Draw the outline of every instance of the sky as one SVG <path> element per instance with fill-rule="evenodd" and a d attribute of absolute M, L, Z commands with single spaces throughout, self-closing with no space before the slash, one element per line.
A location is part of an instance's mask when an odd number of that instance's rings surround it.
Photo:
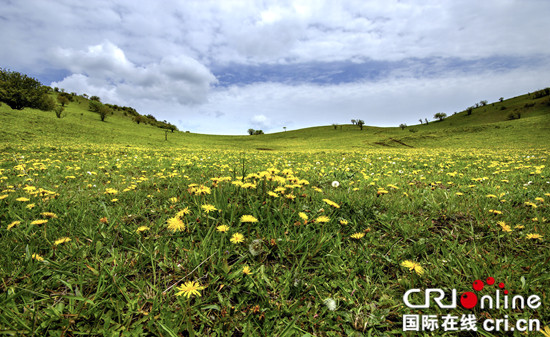
<path fill-rule="evenodd" d="M 246 134 L 249 127 L 269 133 L 321 125 L 349 124 L 352 119 L 363 119 L 366 125 L 385 126 L 412 125 L 425 118 L 432 120 L 435 113 L 444 112 L 448 115 L 461 111 L 481 100 L 496 101 L 501 97 L 508 98 L 550 86 L 550 0 L 423 0 L 277 1 L 187 0 L 183 1 L 41 0 L 0 0 L 0 67 L 27 74 L 48 85 L 80 94 L 97 95 L 103 102 L 132 107 L 142 114 L 152 114 L 159 120 L 167 120 L 183 131 L 212 134 Z"/>

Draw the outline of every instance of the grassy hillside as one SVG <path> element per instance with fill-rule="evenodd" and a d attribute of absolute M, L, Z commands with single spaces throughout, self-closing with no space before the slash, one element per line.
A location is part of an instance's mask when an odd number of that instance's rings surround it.
<path fill-rule="evenodd" d="M 79 96 L 65 108 L 66 116 L 58 120 L 53 112 L 46 112 L 33 109 L 13 110 L 5 104 L 0 105 L 0 124 L 5 125 L 0 132 L 0 142 L 9 146 L 34 143 L 57 146 L 65 144 L 110 144 L 157 147 L 200 148 L 276 150 L 319 150 L 323 149 L 352 150 L 384 148 L 437 148 L 452 147 L 495 148 L 503 146 L 515 148 L 530 147 L 548 147 L 550 143 L 547 136 L 550 132 L 550 101 L 548 96 L 536 99 L 531 95 L 524 95 L 474 109 L 469 116 L 466 111 L 455 114 L 440 122 L 433 121 L 428 124 L 410 126 L 403 130 L 396 128 L 364 127 L 362 131 L 355 125 L 323 126 L 256 136 L 229 136 L 207 135 L 178 132 L 165 134 L 165 130 L 148 125 L 134 123 L 131 118 L 118 111 L 108 116 L 105 122 L 101 122 L 97 114 L 88 110 L 88 100 Z M 521 118 L 509 120 L 509 114 L 520 114 Z"/>

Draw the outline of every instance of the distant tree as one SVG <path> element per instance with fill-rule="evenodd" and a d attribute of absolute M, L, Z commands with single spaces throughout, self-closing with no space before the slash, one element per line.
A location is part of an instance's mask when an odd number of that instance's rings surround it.
<path fill-rule="evenodd" d="M 52 98 L 48 95 L 48 88 L 42 85 L 39 81 L 24 74 L 0 68 L 0 101 L 6 103 L 10 108 L 20 110 L 26 107 L 35 108 L 47 111 L 55 109 L 55 103 Z"/>
<path fill-rule="evenodd" d="M 447 115 L 446 114 L 442 112 L 439 112 L 434 115 L 434 119 L 439 119 L 439 121 L 441 121 L 447 117 Z"/>
<path fill-rule="evenodd" d="M 101 102 L 100 97 L 93 95 L 95 96 L 91 96 L 90 99 L 90 100 L 94 101 Z"/>
<path fill-rule="evenodd" d="M 108 114 L 112 112 L 110 108 L 109 107 L 105 105 L 101 105 L 98 112 L 100 116 L 101 121 L 103 122 Z"/>
<path fill-rule="evenodd" d="M 363 125 L 366 123 L 362 120 L 360 119 L 356 121 L 357 124 L 360 128 L 360 130 L 363 130 Z"/>
<path fill-rule="evenodd" d="M 86 98 L 87 100 L 89 96 L 88 95 L 84 93 L 83 95 L 82 93 L 82 97 Z"/>
<path fill-rule="evenodd" d="M 285 125 L 283 128 L 286 133 L 286 131 L 287 127 Z"/>
<path fill-rule="evenodd" d="M 58 106 L 54 108 L 54 112 L 55 112 L 57 118 L 61 118 L 65 115 L 63 113 L 64 111 L 64 107 L 62 106 Z"/>
<path fill-rule="evenodd" d="M 428 119 L 426 117 L 425 119 L 425 124 L 428 125 L 429 123 Z"/>
<path fill-rule="evenodd" d="M 357 124 L 356 123 L 356 120 L 355 119 L 351 119 L 352 126 L 353 125 Z"/>
<path fill-rule="evenodd" d="M 261 130 L 255 130 L 254 133 L 254 135 L 261 135 L 265 133 Z"/>
<path fill-rule="evenodd" d="M 398 126 L 403 130 L 407 127 L 407 125 L 403 123 Z"/>
<path fill-rule="evenodd" d="M 255 130 L 251 128 L 249 130 L 248 128 L 248 133 L 249 135 L 253 135 L 255 132 Z"/>
<path fill-rule="evenodd" d="M 501 102 L 503 102 L 504 98 L 505 97 L 500 97 L 499 100 Z"/>
<path fill-rule="evenodd" d="M 144 119 L 143 116 L 139 115 L 133 117 L 133 121 L 137 123 L 139 125 L 142 121 L 143 123 Z"/>
<path fill-rule="evenodd" d="M 420 124 L 422 125 L 423 123 L 422 119 L 419 119 Z"/>
<path fill-rule="evenodd" d="M 471 115 L 473 111 L 474 107 L 472 106 L 471 106 L 466 109 L 467 115 Z"/>
<path fill-rule="evenodd" d="M 336 130 L 338 126 L 338 124 L 334 123 L 332 125 L 334 128 Z"/>
<path fill-rule="evenodd" d="M 57 98 L 58 103 L 60 103 L 63 108 L 66 104 L 70 103 L 69 102 L 69 98 L 68 98 L 64 95 L 58 95 Z"/>
<path fill-rule="evenodd" d="M 89 110 L 93 112 L 99 113 L 100 107 L 104 105 L 98 101 L 94 100 L 90 100 L 89 103 Z"/>
<path fill-rule="evenodd" d="M 480 101 L 481 106 L 486 106 L 488 102 L 487 100 L 484 100 Z"/>

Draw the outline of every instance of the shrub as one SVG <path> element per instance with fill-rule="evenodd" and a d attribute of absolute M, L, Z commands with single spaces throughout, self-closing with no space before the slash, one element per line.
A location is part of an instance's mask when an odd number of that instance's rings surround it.
<path fill-rule="evenodd" d="M 39 81 L 24 74 L 0 68 L 0 101 L 6 103 L 10 108 L 20 110 L 25 107 L 36 108 L 43 110 L 51 110 L 55 107 L 55 103 L 51 104 L 51 98 L 47 95 L 48 91 L 47 87 L 43 86 Z"/>

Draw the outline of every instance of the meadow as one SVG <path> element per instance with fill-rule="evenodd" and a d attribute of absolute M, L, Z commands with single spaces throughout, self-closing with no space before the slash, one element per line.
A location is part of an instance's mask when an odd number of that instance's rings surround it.
<path fill-rule="evenodd" d="M 512 327 L 521 319 L 537 320 L 549 336 L 550 236 L 550 177 L 548 164 L 550 104 L 529 105 L 533 99 L 526 95 L 475 110 L 471 116 L 462 112 L 441 121 L 406 129 L 365 127 L 364 133 L 353 125 L 328 126 L 256 136 L 212 136 L 181 132 L 169 133 L 149 125 L 137 125 L 116 112 L 101 123 L 81 96 L 65 108 L 69 115 L 58 120 L 53 113 L 29 109 L 17 111 L 0 104 L 0 218 L 0 333 L 5 335 L 64 336 L 89 335 L 122 336 L 356 336 L 427 335 L 498 336 L 504 333 L 481 330 L 482 320 L 507 318 L 505 325 Z M 539 295 L 543 304 L 539 308 L 443 309 L 433 306 L 425 310 L 406 308 L 402 297 L 408 289 L 442 288 L 446 293 L 472 291 L 473 282 L 492 277 L 512 295 Z M 412 314 L 449 315 L 460 316 L 474 314 L 480 322 L 478 331 L 449 331 L 403 332 L 403 316 Z M 521 119 L 507 120 L 499 103 L 514 111 L 528 105 Z M 508 335 L 525 335 L 516 330 Z"/>
<path fill-rule="evenodd" d="M 538 294 L 546 304 L 550 282 L 548 235 L 550 184 L 546 150 L 450 151 L 402 150 L 295 152 L 249 152 L 229 150 L 155 150 L 151 148 L 83 145 L 63 148 L 34 145 L 4 151 L 0 154 L 1 270 L 0 324 L 3 334 L 140 336 L 150 334 L 167 336 L 190 335 L 264 335 L 293 336 L 402 335 L 402 315 L 412 311 L 403 305 L 402 294 L 411 287 L 468 290 L 474 280 L 492 277 L 505 283 L 511 293 Z M 537 318 L 546 326 L 550 317 L 547 305 L 535 310 L 474 310 L 479 317 Z M 471 311 L 461 308 L 453 310 L 458 316 Z"/>

